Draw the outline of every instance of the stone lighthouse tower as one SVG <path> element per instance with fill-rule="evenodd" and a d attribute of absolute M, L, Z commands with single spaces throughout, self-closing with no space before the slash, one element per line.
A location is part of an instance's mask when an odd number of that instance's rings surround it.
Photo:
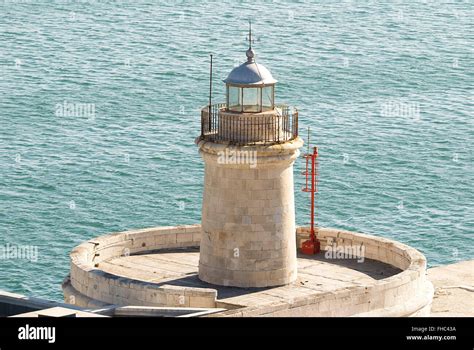
<path fill-rule="evenodd" d="M 246 62 L 233 69 L 224 81 L 226 85 L 226 103 L 204 106 L 201 111 L 201 135 L 197 140 L 199 151 L 205 163 L 205 173 L 202 212 L 202 226 L 199 267 L 199 278 L 206 282 L 219 285 L 242 287 L 262 287 L 282 285 L 293 282 L 297 275 L 293 175 L 293 164 L 304 141 L 298 137 L 298 115 L 296 109 L 274 103 L 276 82 L 267 68 L 256 62 L 255 53 L 250 44 Z"/>

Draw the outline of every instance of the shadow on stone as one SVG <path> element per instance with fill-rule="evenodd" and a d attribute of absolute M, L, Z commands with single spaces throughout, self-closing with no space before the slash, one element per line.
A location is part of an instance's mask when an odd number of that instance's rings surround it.
<path fill-rule="evenodd" d="M 359 262 L 357 258 L 351 259 L 342 259 L 326 258 L 323 250 L 320 254 L 311 255 L 298 254 L 298 259 L 305 259 L 319 261 L 351 269 L 362 273 L 376 280 L 381 280 L 395 275 L 403 271 L 391 265 L 374 260 L 365 258 L 363 262 Z"/>

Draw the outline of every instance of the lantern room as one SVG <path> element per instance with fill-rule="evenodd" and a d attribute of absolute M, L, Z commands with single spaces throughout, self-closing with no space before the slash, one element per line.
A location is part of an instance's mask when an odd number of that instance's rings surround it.
<path fill-rule="evenodd" d="M 200 139 L 212 142 L 243 145 L 258 144 L 271 144 L 282 143 L 298 138 L 298 113 L 296 109 L 287 105 L 275 103 L 275 86 L 277 82 L 266 67 L 256 62 L 255 53 L 251 45 L 253 41 L 250 27 L 248 36 L 250 44 L 246 52 L 247 60 L 238 66 L 234 67 L 223 82 L 226 84 L 226 101 L 222 103 L 212 104 L 212 56 L 211 54 L 210 79 L 210 89 L 209 104 L 201 109 L 201 134 Z"/>
<path fill-rule="evenodd" d="M 243 113 L 257 113 L 272 110 L 274 109 L 275 85 L 276 81 L 272 76 L 268 69 L 262 65 L 255 62 L 255 52 L 251 47 L 246 51 L 247 61 L 239 66 L 233 69 L 224 81 L 226 85 L 227 111 Z"/>

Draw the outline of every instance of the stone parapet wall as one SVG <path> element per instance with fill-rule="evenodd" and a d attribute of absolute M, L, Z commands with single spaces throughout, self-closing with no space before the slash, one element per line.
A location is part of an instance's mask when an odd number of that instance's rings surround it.
<path fill-rule="evenodd" d="M 136 230 L 102 236 L 84 243 L 73 249 L 70 255 L 71 261 L 70 277 L 64 281 L 63 289 L 66 302 L 86 307 L 107 304 L 146 306 L 206 307 L 215 307 L 217 291 L 213 289 L 179 287 L 135 280 L 114 275 L 100 270 L 100 262 L 116 257 L 163 249 L 194 247 L 198 246 L 200 241 L 200 225 L 186 225 L 173 227 L 160 227 L 140 230 Z"/>
<path fill-rule="evenodd" d="M 429 316 L 433 294 L 433 286 L 426 278 L 426 258 L 415 249 L 401 243 L 389 239 L 341 230 L 326 228 L 318 228 L 318 234 L 322 249 L 329 245 L 346 246 L 365 245 L 365 258 L 377 260 L 399 268 L 403 271 L 392 276 L 366 284 L 328 292 L 322 292 L 293 298 L 292 301 L 246 307 L 228 303 L 224 300 L 216 300 L 217 294 L 216 289 L 178 287 L 139 281 L 110 274 L 100 270 L 101 262 L 128 254 L 140 254 L 162 249 L 175 248 L 198 247 L 201 239 L 201 225 L 188 225 L 172 227 L 160 227 L 116 233 L 95 238 L 76 247 L 71 253 L 71 271 L 63 286 L 65 301 L 83 307 L 96 308 L 111 304 L 122 305 L 148 306 L 224 308 L 229 309 L 209 316 L 349 316 Z M 296 232 L 296 243 L 299 248 L 302 242 L 309 238 L 309 227 L 297 227 Z"/>
<path fill-rule="evenodd" d="M 415 249 L 401 243 L 381 237 L 377 237 L 348 231 L 326 228 L 318 228 L 318 236 L 323 250 L 326 246 L 338 247 L 361 245 L 365 245 L 365 258 L 376 260 L 396 267 L 404 271 L 393 276 L 380 280 L 376 280 L 371 284 L 341 289 L 334 292 L 317 294 L 296 298 L 290 303 L 282 303 L 230 310 L 214 316 L 312 316 L 389 316 L 393 317 L 406 316 L 429 316 L 433 294 L 433 288 L 431 284 L 426 278 L 426 258 Z M 296 231 L 298 248 L 301 248 L 301 243 L 309 238 L 310 231 L 308 227 L 298 227 Z"/>

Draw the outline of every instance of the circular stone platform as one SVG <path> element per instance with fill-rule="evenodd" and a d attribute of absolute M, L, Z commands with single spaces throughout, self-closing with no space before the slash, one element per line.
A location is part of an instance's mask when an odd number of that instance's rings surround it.
<path fill-rule="evenodd" d="M 298 279 L 289 285 L 263 288 L 244 288 L 217 286 L 198 280 L 200 225 L 161 227 L 120 233 L 103 236 L 82 244 L 71 252 L 71 274 L 62 285 L 66 301 L 83 307 L 96 307 L 112 304 L 121 305 L 218 308 L 226 310 L 211 315 L 217 316 L 429 316 L 434 287 L 426 279 L 426 261 L 422 254 L 410 247 L 388 239 L 333 229 L 319 228 L 319 235 L 323 248 L 332 249 L 332 254 L 323 252 L 314 256 L 298 255 Z M 308 228 L 297 228 L 298 247 L 308 236 Z M 347 258 L 348 254 L 358 251 L 360 255 Z"/>

